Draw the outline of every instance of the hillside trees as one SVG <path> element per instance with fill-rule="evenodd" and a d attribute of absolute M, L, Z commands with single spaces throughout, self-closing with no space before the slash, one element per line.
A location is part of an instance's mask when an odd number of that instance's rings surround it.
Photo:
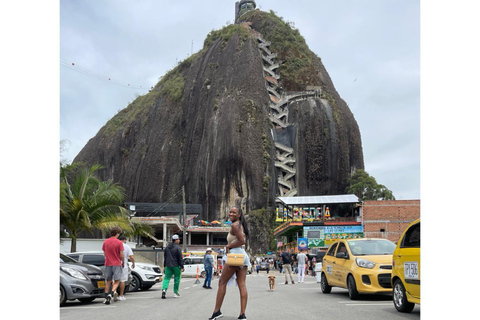
<path fill-rule="evenodd" d="M 383 185 L 376 182 L 375 178 L 369 175 L 365 170 L 357 169 L 349 180 L 348 185 L 345 192 L 350 194 L 352 193 L 356 195 L 361 201 L 370 200 L 395 200 L 393 192 Z"/>

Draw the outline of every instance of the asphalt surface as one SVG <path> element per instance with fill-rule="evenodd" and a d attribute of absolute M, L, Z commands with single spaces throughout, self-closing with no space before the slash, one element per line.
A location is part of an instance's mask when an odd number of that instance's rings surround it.
<path fill-rule="evenodd" d="M 276 276 L 276 287 L 274 291 L 269 290 L 266 271 L 262 271 L 258 274 L 247 275 L 248 302 L 245 316 L 249 319 L 353 319 L 357 320 L 412 319 L 420 320 L 420 306 L 416 305 L 412 313 L 408 314 L 399 313 L 394 306 L 390 295 L 364 295 L 359 300 L 353 301 L 349 299 L 347 289 L 333 288 L 331 294 L 323 294 L 315 277 L 305 276 L 305 283 L 297 283 L 297 275 L 294 275 L 295 284 L 285 285 L 285 277 L 277 271 L 269 272 Z M 140 291 L 126 294 L 126 301 L 113 302 L 109 305 L 103 305 L 103 299 L 97 299 L 88 304 L 82 304 L 77 301 L 69 301 L 65 307 L 60 308 L 60 320 L 90 320 L 94 319 L 139 320 L 165 319 L 172 320 L 207 319 L 211 316 L 214 307 L 218 281 L 216 278 L 212 282 L 212 290 L 202 288 L 204 280 L 200 279 L 201 284 L 195 284 L 196 278 L 182 278 L 180 289 L 181 298 L 173 298 L 173 279 L 171 280 L 166 299 L 161 299 L 161 284 L 157 284 L 147 291 Z M 227 288 L 227 293 L 221 310 L 224 315 L 222 319 L 229 320 L 238 318 L 240 309 L 240 302 L 238 288 L 234 285 Z"/>

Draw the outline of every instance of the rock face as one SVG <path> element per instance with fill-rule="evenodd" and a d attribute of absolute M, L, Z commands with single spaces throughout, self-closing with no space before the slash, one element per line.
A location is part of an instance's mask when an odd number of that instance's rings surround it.
<path fill-rule="evenodd" d="M 342 194 L 352 170 L 356 168 L 363 169 L 363 156 L 359 128 L 351 112 L 336 91 L 320 59 L 309 50 L 299 33 L 273 14 L 256 10 L 244 14 L 240 20 L 250 24 L 234 24 L 209 34 L 202 50 L 184 61 L 163 77 L 151 92 L 138 98 L 112 118 L 87 144 L 73 162 L 98 163 L 106 168 L 99 173 L 103 179 L 112 179 L 126 189 L 126 202 L 181 202 L 178 192 L 184 184 L 187 203 L 202 203 L 205 220 L 225 218 L 230 205 L 241 204 L 245 212 L 274 206 L 274 200 L 278 192 L 278 170 L 275 166 L 276 154 L 274 139 L 288 139 L 294 150 L 297 196 Z M 279 81 L 277 93 L 284 95 L 294 91 L 305 91 L 309 85 L 321 88 L 321 95 L 288 103 L 288 129 L 273 125 L 269 105 L 272 99 L 268 87 L 258 40 L 258 35 L 271 42 L 270 48 L 277 53 Z"/>

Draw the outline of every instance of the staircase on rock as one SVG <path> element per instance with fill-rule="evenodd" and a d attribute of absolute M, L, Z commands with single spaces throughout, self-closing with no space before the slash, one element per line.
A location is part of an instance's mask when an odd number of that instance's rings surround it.
<path fill-rule="evenodd" d="M 259 51 L 262 57 L 263 67 L 266 83 L 266 88 L 270 97 L 269 106 L 269 117 L 276 131 L 281 131 L 291 125 L 288 122 L 288 107 L 290 103 L 301 100 L 305 100 L 311 97 L 317 97 L 318 92 L 313 91 L 293 92 L 289 94 L 282 89 L 279 85 L 280 76 L 276 70 L 281 66 L 273 60 L 277 58 L 277 54 L 270 51 L 271 42 L 264 40 L 261 34 L 251 28 L 249 23 L 244 23 L 245 26 L 249 27 L 258 42 Z M 279 196 L 297 196 L 297 189 L 295 181 L 296 169 L 295 149 L 285 145 L 275 139 L 276 135 L 272 132 L 272 137 L 274 141 L 276 150 L 275 155 L 275 164 L 278 174 L 277 179 Z"/>

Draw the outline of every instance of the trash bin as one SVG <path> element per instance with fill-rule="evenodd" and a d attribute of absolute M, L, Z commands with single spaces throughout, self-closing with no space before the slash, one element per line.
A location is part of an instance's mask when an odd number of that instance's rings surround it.
<path fill-rule="evenodd" d="M 319 262 L 315 264 L 315 268 L 317 283 L 320 283 L 321 281 L 322 262 Z"/>

